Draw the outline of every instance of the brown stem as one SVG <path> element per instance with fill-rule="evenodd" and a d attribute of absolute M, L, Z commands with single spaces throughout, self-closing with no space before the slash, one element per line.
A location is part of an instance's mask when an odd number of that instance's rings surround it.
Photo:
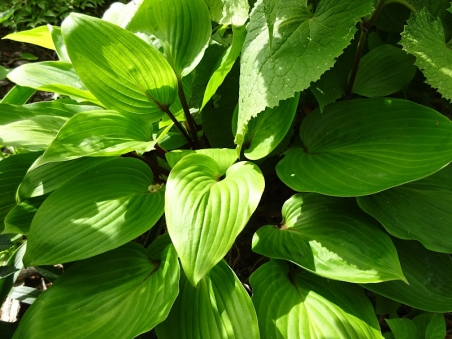
<path fill-rule="evenodd" d="M 143 157 L 138 155 L 135 151 L 122 155 L 124 156 L 122 157 L 130 157 L 138 159 L 146 163 L 150 168 L 153 172 L 153 173 L 158 175 L 162 174 L 163 175 L 168 176 L 170 172 L 167 170 L 159 166 L 157 162 L 147 157 Z"/>
<path fill-rule="evenodd" d="M 189 130 L 196 148 L 198 149 L 200 148 L 199 141 L 197 135 L 197 128 L 195 123 L 190 113 L 186 97 L 184 92 L 182 83 L 181 79 L 178 79 L 178 93 L 184 112 L 186 120 L 188 124 Z"/>
<path fill-rule="evenodd" d="M 170 118 L 174 123 L 176 126 L 184 136 L 191 146 L 195 148 L 196 146 L 196 145 L 192 139 L 190 137 L 187 132 L 184 128 L 171 112 L 168 107 L 162 107 L 163 112 L 165 112 Z"/>
<path fill-rule="evenodd" d="M 168 151 L 163 148 L 157 143 L 154 145 L 155 151 L 156 149 L 157 156 L 159 156 L 161 158 L 166 160 L 166 156 L 165 155 Z"/>

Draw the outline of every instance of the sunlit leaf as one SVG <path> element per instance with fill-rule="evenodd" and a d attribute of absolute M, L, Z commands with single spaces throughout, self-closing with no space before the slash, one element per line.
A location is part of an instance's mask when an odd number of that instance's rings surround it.
<path fill-rule="evenodd" d="M 28 30 L 9 34 L 1 39 L 8 39 L 16 41 L 28 43 L 40 46 L 48 49 L 55 50 L 55 47 L 50 33 L 48 27 L 45 25 Z"/>

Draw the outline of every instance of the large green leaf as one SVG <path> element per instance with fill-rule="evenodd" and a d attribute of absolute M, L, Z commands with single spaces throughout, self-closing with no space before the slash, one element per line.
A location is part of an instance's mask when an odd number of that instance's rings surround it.
<path fill-rule="evenodd" d="M 33 220 L 29 234 L 29 244 L 24 260 L 27 266 L 34 265 L 53 264 L 78 260 L 90 257 L 113 249 L 135 238 L 152 227 L 162 215 L 164 210 L 164 193 L 159 189 L 159 185 L 153 186 L 153 175 L 147 165 L 140 161 L 132 158 L 120 158 L 99 164 L 89 169 L 65 184 L 51 194 L 40 207 Z"/>
<path fill-rule="evenodd" d="M 448 164 L 446 168 L 424 179 L 410 183 L 381 192 L 374 195 L 359 197 L 358 202 L 361 208 L 380 222 L 391 235 L 408 240 L 412 239 L 420 241 L 426 248 L 438 252 L 452 253 L 452 245 L 450 240 L 452 236 L 452 211 L 450 207 L 452 203 L 452 166 Z"/>
<path fill-rule="evenodd" d="M 43 25 L 29 30 L 18 32 L 13 33 L 9 34 L 1 39 L 8 39 L 16 41 L 28 43 L 37 45 L 48 49 L 55 50 L 55 47 L 51 35 L 47 26 Z"/>
<path fill-rule="evenodd" d="M 166 318 L 178 293 L 179 269 L 176 252 L 172 246 L 168 246 L 162 253 L 160 258 L 150 258 L 144 249 L 136 243 L 130 243 L 117 249 L 75 264 L 54 282 L 52 286 L 38 297 L 22 319 L 13 338 L 60 338 L 65 339 L 69 337 L 86 338 L 133 338 L 139 334 L 148 331 Z"/>
<path fill-rule="evenodd" d="M 159 339 L 197 339 L 201 338 L 218 339 L 240 338 L 259 339 L 259 332 L 255 310 L 247 293 L 239 280 L 228 265 L 224 261 L 220 261 L 199 283 L 198 287 L 193 287 L 185 276 L 181 273 L 180 292 L 167 319 L 155 328 Z"/>
<path fill-rule="evenodd" d="M 405 280 L 402 272 L 395 248 L 391 240 L 379 226 L 377 222 L 360 211 L 355 201 L 348 199 L 329 197 L 311 193 L 295 195 L 285 202 L 282 210 L 283 218 L 283 223 L 280 227 L 264 226 L 257 231 L 253 239 L 253 251 L 272 258 L 289 260 L 312 272 L 327 278 L 357 283 L 362 282 L 378 282 L 397 279 Z"/>
<path fill-rule="evenodd" d="M 360 18 L 369 14 L 372 10 L 372 0 L 322 0 L 319 4 L 315 13 L 311 13 L 307 0 L 297 1 L 281 1 L 276 4 L 274 27 L 270 45 L 270 39 L 263 2 L 261 0 L 256 2 L 247 27 L 248 33 L 245 40 L 241 61 L 240 88 L 240 99 L 237 141 L 246 131 L 245 126 L 249 120 L 267 107 L 276 107 L 280 101 L 294 96 L 295 92 L 301 91 L 309 87 L 311 82 L 318 80 L 322 74 L 334 65 L 335 59 L 340 55 L 350 42 L 356 31 L 355 24 Z"/>
<path fill-rule="evenodd" d="M 415 64 L 421 69 L 426 78 L 426 82 L 437 89 L 447 99 L 452 100 L 452 51 L 446 44 L 443 26 L 440 19 L 432 16 L 428 11 L 424 9 L 416 13 L 412 13 L 403 33 L 401 43 L 405 51 L 416 56 Z"/>
<path fill-rule="evenodd" d="M 2 113 L 0 116 L 0 144 L 7 146 L 23 147 L 31 149 L 42 149 L 48 146 L 57 134 L 60 129 L 69 118 L 77 113 L 97 109 L 99 108 L 95 106 L 84 106 L 71 104 L 67 104 L 56 101 L 50 102 L 43 102 L 27 105 L 20 105 L 0 104 L 0 110 Z"/>
<path fill-rule="evenodd" d="M 111 23 L 84 15 L 72 13 L 62 24 L 62 31 L 67 50 L 75 69 L 85 85 L 107 108 L 123 112 L 146 114 L 152 114 L 153 121 L 158 121 L 162 114 L 161 107 L 167 107 L 174 101 L 177 89 L 177 81 L 169 64 L 157 50 L 133 34 Z"/>
<path fill-rule="evenodd" d="M 226 172 L 225 178 L 221 180 L 220 168 L 217 162 L 211 157 L 200 154 L 190 154 L 178 162 L 169 175 L 167 185 L 165 197 L 165 208 L 168 231 L 179 255 L 184 271 L 192 285 L 196 285 L 224 256 L 231 247 L 237 236 L 242 230 L 257 207 L 264 189 L 264 179 L 258 167 L 250 162 L 239 162 L 230 167 Z"/>
<path fill-rule="evenodd" d="M 426 249 L 418 241 L 406 241 L 395 238 L 392 240 L 396 246 L 402 269 L 409 284 L 399 281 L 391 281 L 375 284 L 367 284 L 362 286 L 374 292 L 413 307 L 430 312 L 452 312 L 452 291 L 450 287 L 452 284 L 452 260 L 450 255 L 430 251 Z"/>
<path fill-rule="evenodd" d="M 247 0 L 204 0 L 208 6 L 210 11 L 211 19 L 216 22 L 222 25 L 227 25 L 231 24 L 237 26 L 241 26 L 245 24 L 248 18 L 249 5 Z"/>
<path fill-rule="evenodd" d="M 162 47 L 164 54 L 179 79 L 191 72 L 201 60 L 210 38 L 211 32 L 211 27 L 209 10 L 203 0 L 144 0 L 127 27 L 128 30 L 154 36 L 160 40 L 159 43 Z"/>
<path fill-rule="evenodd" d="M 294 148 L 289 150 L 284 158 L 276 167 L 278 176 L 287 185 L 298 192 L 313 192 L 336 196 L 357 196 L 371 194 L 430 175 L 452 161 L 452 122 L 444 116 L 431 109 L 406 100 L 383 98 L 373 98 L 344 101 L 329 105 L 322 113 L 318 110 L 311 112 L 303 122 L 300 131 L 300 136 L 305 148 Z"/>
<path fill-rule="evenodd" d="M 4 233 L 9 234 L 27 234 L 29 230 L 32 221 L 39 207 L 45 199 L 47 197 L 41 196 L 35 198 L 29 199 L 18 204 L 13 208 L 9 212 L 5 218 L 4 222 L 5 226 Z"/>
<path fill-rule="evenodd" d="M 43 91 L 54 92 L 63 95 L 67 95 L 77 99 L 83 99 L 97 104 L 98 100 L 87 89 L 70 63 L 53 61 L 47 61 L 45 62 L 33 63 L 25 64 L 16 68 L 8 74 L 8 79 L 21 86 L 29 87 Z"/>
<path fill-rule="evenodd" d="M 46 163 L 70 160 L 85 156 L 116 156 L 136 150 L 142 152 L 149 151 L 154 148 L 155 143 L 152 139 L 152 124 L 140 115 L 125 112 L 121 113 L 114 111 L 91 111 L 77 114 L 67 121 L 58 134 L 46 150 L 41 158 L 34 164 L 33 169 Z"/>
<path fill-rule="evenodd" d="M 253 290 L 252 300 L 256 310 L 262 339 L 274 338 L 279 339 L 307 339 L 328 338 L 343 339 L 382 338 L 379 329 L 379 325 L 371 304 L 361 288 L 355 285 L 323 279 L 308 272 L 300 269 L 290 269 L 288 262 L 272 260 L 262 266 L 250 276 L 250 280 Z"/>

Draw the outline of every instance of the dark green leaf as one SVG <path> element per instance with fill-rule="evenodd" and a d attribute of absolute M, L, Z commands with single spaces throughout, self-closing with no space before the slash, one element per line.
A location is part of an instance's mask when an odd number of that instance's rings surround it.
<path fill-rule="evenodd" d="M 5 226 L 4 233 L 11 234 L 27 234 L 29 230 L 32 220 L 36 213 L 39 207 L 45 199 L 47 197 L 41 196 L 27 200 L 20 203 L 10 210 L 6 217 L 4 222 Z"/>
<path fill-rule="evenodd" d="M 386 319 L 386 321 L 389 326 L 390 327 L 395 339 L 412 339 L 421 338 L 415 325 L 411 319 L 401 318 L 397 318 L 395 319 Z"/>
<path fill-rule="evenodd" d="M 16 270 L 13 274 L 9 275 L 3 279 L 0 279 L 0 305 L 4 305 L 3 304 L 11 290 L 19 274 L 19 272 L 23 267 L 22 259 L 26 249 L 26 242 L 24 242 L 13 254 L 8 260 L 6 264 L 7 267 L 11 267 Z"/>

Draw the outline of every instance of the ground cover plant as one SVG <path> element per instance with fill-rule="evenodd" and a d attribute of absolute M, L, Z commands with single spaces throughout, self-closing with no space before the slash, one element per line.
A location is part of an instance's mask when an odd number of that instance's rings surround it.
<path fill-rule="evenodd" d="M 161 338 L 444 338 L 447 330 L 444 314 L 452 311 L 452 208 L 452 123 L 449 118 L 452 95 L 452 17 L 450 1 L 392 0 L 258 0 L 250 4 L 241 0 L 147 0 L 113 4 L 101 19 L 73 13 L 59 27 L 48 25 L 6 36 L 55 50 L 60 60 L 30 63 L 7 71 L 7 78 L 17 85 L 0 102 L 0 143 L 3 147 L 0 174 L 1 255 L 7 264 L 0 269 L 0 300 L 13 296 L 33 302 L 14 331 L 13 338 L 133 338 L 140 335 Z M 33 266 L 52 284 L 45 292 L 13 286 L 21 268 Z M 56 93 L 54 101 L 26 104 L 36 90 Z M 54 267 L 63 264 L 64 273 Z"/>

